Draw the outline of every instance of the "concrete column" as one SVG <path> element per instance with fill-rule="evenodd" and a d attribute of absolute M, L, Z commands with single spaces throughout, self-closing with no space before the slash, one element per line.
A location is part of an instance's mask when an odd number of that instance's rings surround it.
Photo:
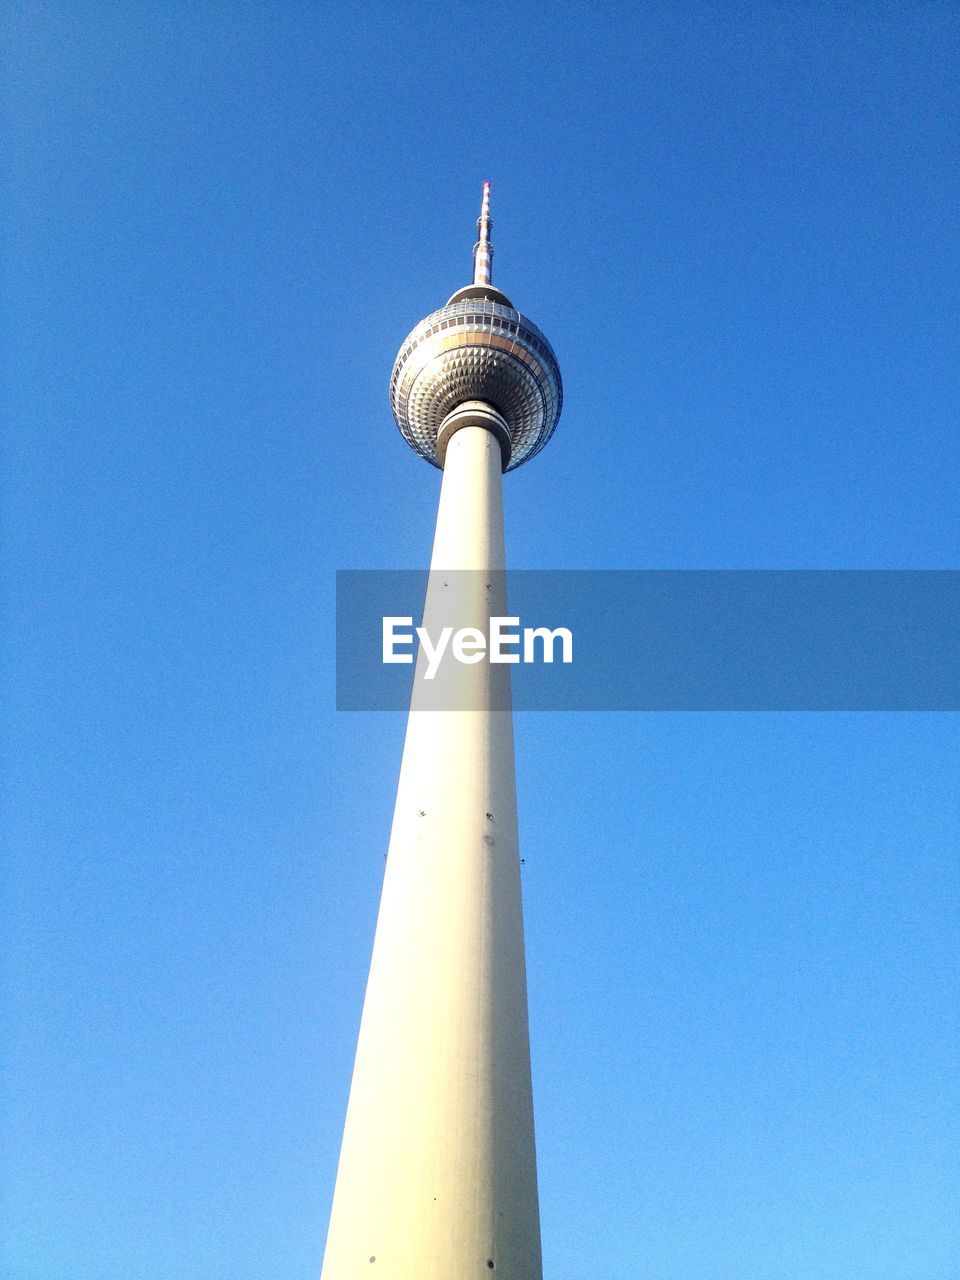
<path fill-rule="evenodd" d="M 541 1280 L 541 1265 L 519 865 L 512 719 L 509 707 L 508 666 L 462 666 L 462 701 L 458 710 L 423 710 L 422 667 L 418 672 L 407 729 L 394 818 L 321 1280 Z M 451 589 L 461 624 L 485 627 L 487 615 L 505 613 L 501 446 L 493 432 L 476 425 L 456 429 L 447 446 L 424 623 L 430 631 L 451 613 Z"/>

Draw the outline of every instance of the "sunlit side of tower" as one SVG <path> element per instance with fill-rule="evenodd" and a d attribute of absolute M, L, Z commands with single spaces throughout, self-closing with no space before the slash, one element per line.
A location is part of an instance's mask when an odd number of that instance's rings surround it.
<path fill-rule="evenodd" d="M 467 1280 L 499 1275 L 507 1280 L 541 1280 L 541 1267 L 509 667 L 482 663 L 459 671 L 456 710 L 428 707 L 420 667 L 415 677 L 378 921 L 358 1043 L 321 1280 Z M 548 440 L 560 415 L 562 392 L 558 364 L 548 341 L 491 282 L 490 191 L 485 183 L 472 282 L 414 328 L 400 349 L 391 378 L 391 406 L 405 440 L 444 471 L 423 624 L 432 633 L 451 621 L 485 630 L 488 616 L 507 614 L 501 475 L 531 458 Z M 453 595 L 451 583 L 468 584 Z"/>

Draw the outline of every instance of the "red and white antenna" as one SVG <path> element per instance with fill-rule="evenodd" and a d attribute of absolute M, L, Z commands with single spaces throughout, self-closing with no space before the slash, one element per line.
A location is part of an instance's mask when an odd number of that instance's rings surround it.
<path fill-rule="evenodd" d="M 488 181 L 483 184 L 481 215 L 477 222 L 479 237 L 474 249 L 474 285 L 489 285 L 491 281 L 491 270 L 493 250 L 490 240 L 490 233 L 492 226 L 492 219 L 490 215 L 490 195 L 491 183 Z"/>

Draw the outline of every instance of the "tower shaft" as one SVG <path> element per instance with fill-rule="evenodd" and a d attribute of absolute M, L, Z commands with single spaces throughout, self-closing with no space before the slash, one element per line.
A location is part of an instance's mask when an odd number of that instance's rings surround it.
<path fill-rule="evenodd" d="M 459 710 L 426 710 L 422 667 L 418 667 L 406 734 L 397 798 L 321 1280 L 497 1280 L 541 1280 L 541 1267 L 518 843 L 512 718 L 509 706 L 509 667 L 485 663 L 459 668 Z M 446 447 L 441 494 L 423 624 L 432 636 L 456 614 L 459 625 L 486 628 L 488 615 L 505 614 L 501 447 L 497 434 L 482 425 L 464 425 L 450 434 Z"/>

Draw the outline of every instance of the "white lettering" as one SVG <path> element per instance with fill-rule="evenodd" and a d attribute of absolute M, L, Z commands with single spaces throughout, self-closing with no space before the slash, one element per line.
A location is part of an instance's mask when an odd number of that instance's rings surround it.
<path fill-rule="evenodd" d="M 411 664 L 413 660 L 412 653 L 398 653 L 395 648 L 399 644 L 412 644 L 413 636 L 412 632 L 398 634 L 396 630 L 397 626 L 403 626 L 412 627 L 413 617 L 391 616 L 385 616 L 383 620 L 382 635 L 382 660 L 384 664 Z"/>
<path fill-rule="evenodd" d="M 453 634 L 453 628 L 448 626 L 442 629 L 438 644 L 434 646 L 426 629 L 422 627 L 417 627 L 417 634 L 423 651 L 427 658 L 427 670 L 424 678 L 431 681 L 434 677 Z"/>
<path fill-rule="evenodd" d="M 559 637 L 561 641 L 561 663 L 572 664 L 572 650 L 573 638 L 570 629 L 561 627 L 551 631 L 547 628 L 525 628 L 523 635 L 523 661 L 527 664 L 536 663 L 535 640 L 539 637 L 543 643 L 543 662 L 552 664 L 554 660 L 554 642 Z"/>
<path fill-rule="evenodd" d="M 560 642 L 560 661 L 565 664 L 573 663 L 573 636 L 569 629 L 561 627 L 552 630 L 545 627 L 519 629 L 519 617 L 491 616 L 489 620 L 489 636 L 476 627 L 466 627 L 456 630 L 451 626 L 442 627 L 436 645 L 425 627 L 415 627 L 415 633 L 426 662 L 425 679 L 433 680 L 449 647 L 459 664 L 477 665 L 488 655 L 489 663 L 512 664 L 555 663 L 556 642 Z M 412 628 L 413 618 L 408 616 L 384 616 L 382 620 L 382 660 L 384 664 L 409 664 L 413 662 L 412 652 L 402 652 L 403 646 L 412 646 L 414 636 L 412 631 L 399 628 Z"/>
<path fill-rule="evenodd" d="M 486 652 L 486 638 L 483 632 L 475 628 L 467 627 L 457 632 L 453 641 L 453 654 L 458 661 L 465 664 L 472 665 L 482 661 Z"/>
<path fill-rule="evenodd" d="M 504 628 L 512 626 L 519 626 L 519 617 L 505 617 L 493 616 L 489 619 L 490 625 L 490 663 L 496 663 L 515 664 L 520 662 L 520 654 L 506 651 L 504 646 L 520 645 L 520 632 L 510 632 Z"/>

